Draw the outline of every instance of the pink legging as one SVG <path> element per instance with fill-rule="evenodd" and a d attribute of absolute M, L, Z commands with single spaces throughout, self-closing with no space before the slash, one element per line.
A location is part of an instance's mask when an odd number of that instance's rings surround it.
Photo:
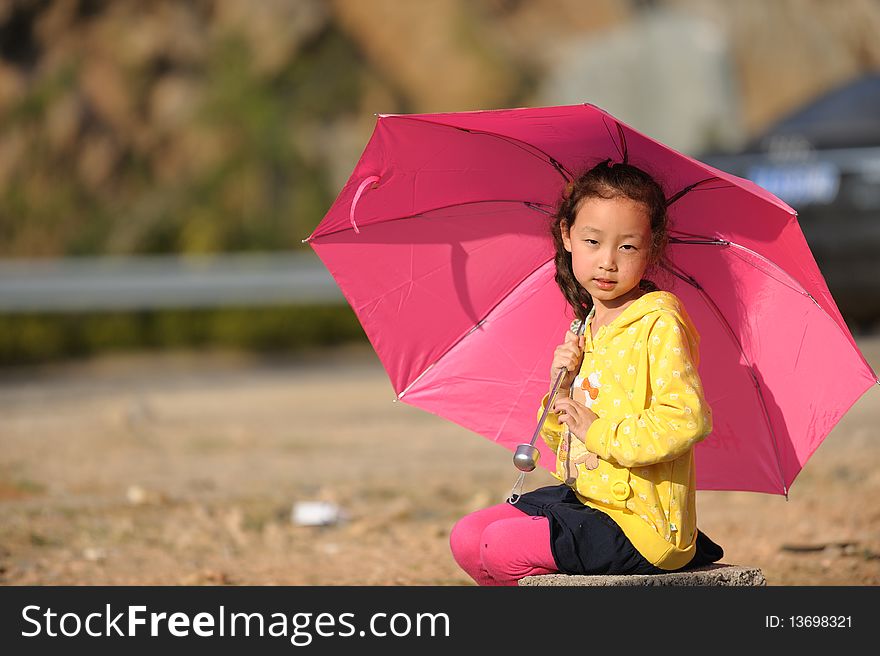
<path fill-rule="evenodd" d="M 546 517 L 529 516 L 507 503 L 502 503 L 466 515 L 455 524 L 450 535 L 450 546 L 455 560 L 464 571 L 480 585 L 489 586 L 515 586 L 520 578 L 531 575 L 554 573 L 558 571 L 550 548 L 549 524 Z"/>

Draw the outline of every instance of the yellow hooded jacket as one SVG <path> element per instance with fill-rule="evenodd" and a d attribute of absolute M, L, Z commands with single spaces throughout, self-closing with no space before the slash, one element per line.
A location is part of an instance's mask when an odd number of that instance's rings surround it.
<path fill-rule="evenodd" d="M 570 457 L 575 461 L 588 451 L 598 455 L 598 465 L 592 470 L 586 463 L 576 464 L 576 479 L 571 485 L 581 502 L 607 514 L 618 524 L 639 552 L 650 562 L 661 569 L 674 570 L 686 565 L 694 555 L 696 534 L 694 445 L 712 432 L 711 410 L 704 400 L 699 374 L 699 335 L 679 299 L 672 293 L 661 291 L 643 294 L 608 325 L 600 327 L 593 341 L 589 325 L 585 333 L 585 350 L 579 378 L 598 383 L 598 392 L 591 408 L 598 416 L 581 441 L 572 436 Z M 549 413 L 540 433 L 548 446 L 557 453 L 557 472 L 563 472 L 559 448 L 564 427 L 555 413 Z M 546 395 L 539 410 L 539 419 L 547 402 Z M 554 476 L 564 482 L 564 477 L 554 472 Z"/>

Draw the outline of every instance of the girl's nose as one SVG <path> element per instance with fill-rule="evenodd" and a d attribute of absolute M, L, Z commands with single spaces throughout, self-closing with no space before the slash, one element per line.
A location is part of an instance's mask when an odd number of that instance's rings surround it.
<path fill-rule="evenodd" d="M 614 258 L 612 254 L 608 253 L 604 253 L 600 261 L 600 268 L 607 270 L 614 270 L 616 267 Z"/>

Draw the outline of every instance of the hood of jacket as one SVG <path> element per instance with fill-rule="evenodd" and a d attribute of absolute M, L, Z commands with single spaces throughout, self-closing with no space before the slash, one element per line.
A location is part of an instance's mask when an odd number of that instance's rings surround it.
<path fill-rule="evenodd" d="M 647 316 L 665 314 L 674 316 L 685 327 L 691 353 L 698 355 L 700 338 L 698 331 L 679 298 L 673 293 L 666 291 L 647 292 L 636 300 L 605 327 L 607 338 L 612 338 L 618 334 L 625 333 L 632 325 L 641 321 Z"/>

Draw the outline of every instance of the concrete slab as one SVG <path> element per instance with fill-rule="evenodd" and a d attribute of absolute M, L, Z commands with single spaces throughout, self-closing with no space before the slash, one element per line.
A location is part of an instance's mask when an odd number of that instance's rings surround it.
<path fill-rule="evenodd" d="M 580 575 L 552 574 L 523 577 L 519 582 L 519 586 L 587 587 L 628 586 L 766 586 L 766 579 L 760 569 L 728 564 L 718 563 L 706 567 L 675 573 L 652 575 Z"/>

